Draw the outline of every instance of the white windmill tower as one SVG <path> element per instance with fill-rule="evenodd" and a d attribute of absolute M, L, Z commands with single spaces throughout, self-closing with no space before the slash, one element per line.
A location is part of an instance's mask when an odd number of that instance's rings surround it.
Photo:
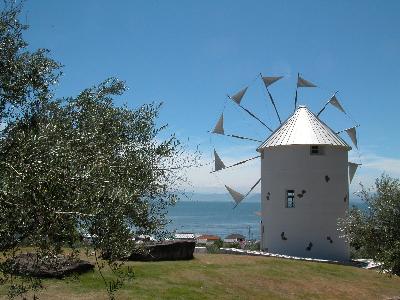
<path fill-rule="evenodd" d="M 348 162 L 348 152 L 352 149 L 341 137 L 320 120 L 319 116 L 329 104 L 346 113 L 334 94 L 317 115 L 304 106 L 297 106 L 297 89 L 296 90 L 294 113 L 275 130 L 257 149 L 261 158 L 261 177 L 245 196 L 226 185 L 228 191 L 238 205 L 254 188 L 261 180 L 261 248 L 267 252 L 303 257 L 309 257 L 336 260 L 349 260 L 349 249 L 337 228 L 337 219 L 343 217 L 348 209 L 349 191 L 349 185 L 359 164 Z M 282 77 L 262 77 L 265 84 L 268 94 L 277 114 L 279 121 L 281 121 L 273 99 L 268 89 L 270 85 Z M 259 118 L 243 107 L 240 103 L 247 88 L 229 98 L 266 126 Z M 248 160 L 226 167 L 215 150 L 215 172 L 247 162 Z M 357 148 L 356 126 L 345 130 Z M 298 76 L 297 88 L 305 87 L 316 87 L 311 83 Z M 223 128 L 223 115 L 212 132 L 226 135 Z M 228 135 L 244 139 L 249 138 Z"/>

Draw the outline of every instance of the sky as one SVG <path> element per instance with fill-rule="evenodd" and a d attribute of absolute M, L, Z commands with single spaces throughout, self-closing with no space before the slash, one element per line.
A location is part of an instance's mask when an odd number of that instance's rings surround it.
<path fill-rule="evenodd" d="M 151 1 L 77 1 L 27 0 L 21 18 L 31 26 L 25 35 L 31 49 L 44 48 L 51 50 L 52 57 L 64 65 L 64 74 L 55 91 L 58 97 L 76 95 L 83 89 L 94 85 L 111 76 L 125 80 L 130 90 L 116 101 L 118 105 L 124 103 L 133 108 L 152 101 L 164 103 L 158 125 L 169 123 L 169 129 L 160 139 L 173 132 L 186 143 L 190 152 L 197 146 L 203 153 L 201 161 L 202 167 L 188 170 L 192 184 L 189 188 L 197 192 L 224 192 L 224 183 L 244 193 L 260 176 L 259 160 L 217 175 L 208 174 L 212 167 L 212 150 L 216 148 L 226 165 L 255 155 L 258 143 L 241 141 L 208 134 L 224 111 L 226 132 L 265 140 L 270 133 L 254 119 L 250 118 L 226 97 L 249 85 L 242 103 L 274 129 L 280 125 L 257 74 L 285 77 L 270 88 L 282 118 L 286 119 L 293 111 L 293 101 L 298 71 L 306 79 L 319 86 L 314 89 L 300 89 L 299 104 L 304 104 L 317 113 L 334 91 L 348 114 L 344 115 L 330 106 L 320 117 L 336 131 L 358 124 L 359 151 L 350 151 L 350 159 L 362 164 L 351 186 L 351 191 L 358 191 L 360 182 L 369 185 L 384 172 L 392 176 L 400 177 L 400 142 L 399 127 L 400 95 L 400 1 L 222 1 Z"/>

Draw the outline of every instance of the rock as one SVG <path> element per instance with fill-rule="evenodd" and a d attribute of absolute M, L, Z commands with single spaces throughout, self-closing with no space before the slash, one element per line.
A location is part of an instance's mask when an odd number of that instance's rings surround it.
<path fill-rule="evenodd" d="M 90 262 L 78 259 L 74 259 L 66 256 L 60 255 L 53 257 L 48 257 L 42 258 L 33 253 L 23 253 L 25 254 L 20 254 L 13 258 L 8 259 L 6 262 L 9 272 L 16 275 L 27 275 L 42 278 L 61 278 L 74 273 L 83 273 L 92 270 L 95 265 Z"/>
<path fill-rule="evenodd" d="M 193 254 L 195 247 L 195 241 L 166 241 L 159 243 L 146 245 L 144 253 L 133 253 L 127 260 L 142 261 L 150 261 L 173 260 L 188 260 L 193 259 Z"/>

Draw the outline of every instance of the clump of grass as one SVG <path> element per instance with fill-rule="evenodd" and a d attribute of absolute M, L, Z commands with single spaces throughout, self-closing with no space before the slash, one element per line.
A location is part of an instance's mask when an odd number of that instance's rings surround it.
<path fill-rule="evenodd" d="M 272 258 L 218 254 L 197 254 L 194 259 L 189 261 L 127 262 L 123 268 L 129 268 L 134 271 L 135 277 L 127 281 L 115 294 L 116 299 L 352 299 L 382 299 L 391 297 L 400 296 L 400 277 L 394 276 L 390 277 L 371 270 L 366 270 L 348 266 L 312 262 L 296 261 Z M 95 270 L 75 278 L 66 278 L 62 280 L 43 280 L 44 290 L 39 295 L 39 299 L 107 299 L 107 293 L 104 288 L 104 284 L 99 272 Z M 111 280 L 113 276 L 112 270 L 104 269 L 103 274 L 107 280 Z M 4 287 L 0 287 L 0 298 L 7 298 L 7 289 Z"/>

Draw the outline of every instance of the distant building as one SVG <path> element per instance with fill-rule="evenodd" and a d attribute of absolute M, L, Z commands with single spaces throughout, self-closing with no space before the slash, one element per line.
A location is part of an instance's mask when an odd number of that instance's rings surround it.
<path fill-rule="evenodd" d="M 219 236 L 211 235 L 202 235 L 198 237 L 197 236 L 196 242 L 199 244 L 211 245 L 212 244 L 215 242 L 220 240 L 220 238 Z"/>
<path fill-rule="evenodd" d="M 196 238 L 195 234 L 193 233 L 176 233 L 174 236 L 175 239 L 180 240 L 192 240 Z"/>
<path fill-rule="evenodd" d="M 154 241 L 156 240 L 153 236 L 149 235 L 145 235 L 141 234 L 143 235 L 136 236 L 132 239 L 135 240 L 137 242 L 143 242 Z"/>
<path fill-rule="evenodd" d="M 245 236 L 242 235 L 237 233 L 233 233 L 235 234 L 231 234 L 225 237 L 223 241 L 226 243 L 237 243 L 244 242 L 246 240 Z"/>

